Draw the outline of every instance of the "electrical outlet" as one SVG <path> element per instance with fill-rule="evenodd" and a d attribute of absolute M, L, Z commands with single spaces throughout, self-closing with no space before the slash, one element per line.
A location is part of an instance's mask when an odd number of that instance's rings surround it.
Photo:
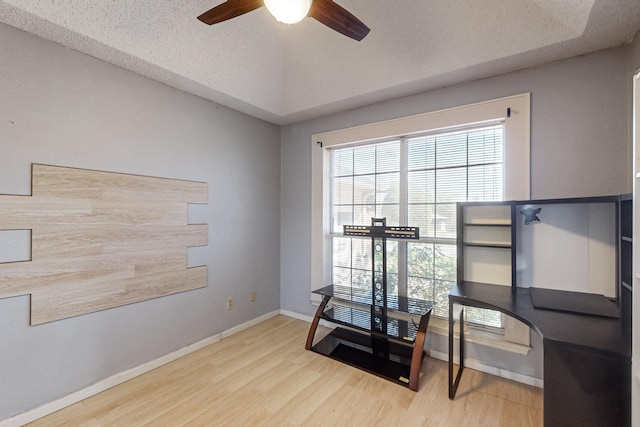
<path fill-rule="evenodd" d="M 256 300 L 256 291 L 252 291 L 250 295 L 250 298 L 251 302 L 255 302 Z"/>
<path fill-rule="evenodd" d="M 229 310 L 233 309 L 233 304 L 234 306 L 233 299 L 227 299 L 226 304 L 227 310 Z"/>

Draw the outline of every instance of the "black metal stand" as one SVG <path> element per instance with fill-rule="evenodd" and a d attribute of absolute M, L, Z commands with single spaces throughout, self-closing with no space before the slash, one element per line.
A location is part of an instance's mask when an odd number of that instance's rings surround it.
<path fill-rule="evenodd" d="M 418 391 L 421 363 L 427 353 L 423 350 L 429 318 L 434 305 L 430 302 L 388 294 L 387 289 L 387 271 L 386 242 L 387 238 L 405 239 L 419 239 L 419 229 L 415 227 L 387 226 L 385 218 L 380 219 L 372 218 L 371 226 L 344 226 L 344 236 L 365 236 L 371 238 L 372 261 L 372 282 L 370 290 L 359 290 L 348 287 L 330 286 L 314 291 L 324 297 L 316 312 L 307 339 L 306 348 L 408 387 L 413 391 Z M 348 327 L 351 329 L 337 328 L 315 345 L 313 345 L 314 336 L 320 319 Z M 420 316 L 419 324 L 389 317 L 389 310 Z M 327 309 L 327 304 L 332 298 L 357 304 L 360 308 L 341 306 Z"/>

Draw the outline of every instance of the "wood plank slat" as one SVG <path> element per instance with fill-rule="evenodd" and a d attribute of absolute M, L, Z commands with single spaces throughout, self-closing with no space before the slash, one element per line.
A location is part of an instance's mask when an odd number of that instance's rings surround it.
<path fill-rule="evenodd" d="M 208 245 L 208 228 L 206 224 L 188 224 L 188 204 L 208 202 L 208 188 L 207 183 L 35 164 L 32 168 L 32 196 L 0 195 L 0 230 L 31 229 L 31 261 L 0 263 L 0 298 L 32 294 L 31 316 L 34 325 L 208 286 L 206 267 L 187 269 L 187 247 Z"/>

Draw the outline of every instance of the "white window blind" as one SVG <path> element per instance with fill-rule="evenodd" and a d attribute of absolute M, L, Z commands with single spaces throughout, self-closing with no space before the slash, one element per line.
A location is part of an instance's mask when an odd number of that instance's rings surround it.
<path fill-rule="evenodd" d="M 387 225 L 420 226 L 420 241 L 387 241 L 388 292 L 437 302 L 433 314 L 445 317 L 448 313 L 448 293 L 456 282 L 456 201 L 503 200 L 504 126 L 501 121 L 477 126 L 356 145 L 341 146 L 330 151 L 330 200 L 331 278 L 334 285 L 362 288 L 371 287 L 371 245 L 368 239 L 342 236 L 342 225 L 370 225 L 372 217 L 387 217 Z M 502 328 L 502 318 L 499 313 L 482 310 L 468 310 L 468 321 L 487 326 Z"/>

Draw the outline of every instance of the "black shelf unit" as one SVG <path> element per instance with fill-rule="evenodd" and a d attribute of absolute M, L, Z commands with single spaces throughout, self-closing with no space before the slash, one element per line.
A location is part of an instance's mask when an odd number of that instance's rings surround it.
<path fill-rule="evenodd" d="M 633 271 L 632 263 L 633 225 L 633 203 L 631 195 L 597 197 L 515 201 L 486 203 L 482 202 L 458 203 L 458 283 L 449 296 L 450 309 L 454 304 L 496 310 L 520 320 L 543 337 L 544 365 L 544 425 L 549 427 L 573 425 L 596 426 L 606 425 L 631 426 L 631 358 Z M 522 207 L 543 207 L 550 204 L 574 204 L 588 204 L 606 203 L 614 205 L 615 235 L 608 239 L 615 247 L 615 306 L 608 297 L 576 292 L 520 287 L 516 273 L 518 242 L 518 221 L 523 221 L 520 211 Z M 490 221 L 469 223 L 465 218 L 465 209 L 486 205 L 493 206 L 508 205 L 510 214 L 508 221 L 510 229 L 510 245 L 511 255 L 511 287 L 465 280 L 465 250 L 479 246 L 494 250 L 493 245 L 476 243 L 467 236 L 472 227 L 494 227 Z M 460 328 L 459 367 L 455 374 L 453 357 L 454 347 L 453 330 L 456 320 L 450 311 L 449 324 L 449 398 L 454 399 L 464 366 L 464 327 Z M 552 295 L 560 309 L 538 306 L 534 301 L 534 291 L 548 292 L 547 297 Z M 601 297 L 596 303 L 598 310 L 576 311 L 586 297 Z M 464 308 L 459 314 L 459 322 L 464 323 Z M 611 316 L 604 316 L 601 312 L 611 312 Z"/>
<path fill-rule="evenodd" d="M 387 275 L 387 255 L 386 244 L 387 238 L 419 240 L 419 228 L 408 226 L 386 226 L 386 218 L 371 218 L 371 225 L 343 225 L 344 236 L 371 237 L 371 285 L 364 289 L 332 285 L 313 291 L 323 298 L 312 321 L 305 348 L 332 358 L 405 386 L 414 391 L 418 390 L 421 365 L 426 353 L 424 349 L 427 328 L 434 303 L 395 294 L 388 288 Z M 314 336 L 320 320 L 340 325 L 314 346 Z M 331 299 L 335 307 L 327 306 Z"/>
<path fill-rule="evenodd" d="M 633 202 L 631 194 L 620 195 L 619 208 L 619 286 L 620 312 L 622 325 L 623 329 L 631 341 L 632 321 L 633 278 Z"/>
<path fill-rule="evenodd" d="M 517 221 L 522 221 L 520 210 L 524 207 L 564 204 L 597 204 L 602 203 L 615 205 L 617 237 L 620 243 L 616 249 L 617 269 L 617 278 L 616 301 L 626 299 L 622 292 L 622 288 L 626 288 L 631 292 L 631 271 L 632 259 L 631 255 L 632 237 L 632 204 L 631 195 L 616 195 L 612 196 L 584 197 L 579 198 L 523 200 L 487 202 L 457 202 L 457 230 L 458 282 L 465 281 L 464 263 L 465 259 L 465 248 L 479 248 L 511 250 L 511 278 L 509 284 L 514 292 L 518 285 L 516 270 L 517 262 L 517 238 L 516 227 Z M 493 229 L 510 228 L 510 241 L 499 243 L 468 241 L 469 229 L 482 228 Z M 479 220 L 472 222 L 468 221 L 468 210 L 473 208 L 502 207 L 509 212 L 497 220 L 504 221 L 498 223 L 495 218 L 483 221 Z"/>
<path fill-rule="evenodd" d="M 387 302 L 385 312 L 385 328 L 383 332 L 372 328 L 372 316 L 380 307 L 372 304 L 373 296 L 370 290 L 336 286 L 328 286 L 312 292 L 324 297 L 315 315 L 307 338 L 306 349 L 316 352 L 417 391 L 421 364 L 426 353 L 423 349 L 428 323 L 434 303 L 426 301 L 394 295 L 387 295 Z M 316 330 L 320 320 L 340 325 L 318 342 L 313 343 Z M 403 314 L 408 314 L 411 320 L 403 319 Z M 332 307 L 328 306 L 329 300 L 337 304 Z"/>

